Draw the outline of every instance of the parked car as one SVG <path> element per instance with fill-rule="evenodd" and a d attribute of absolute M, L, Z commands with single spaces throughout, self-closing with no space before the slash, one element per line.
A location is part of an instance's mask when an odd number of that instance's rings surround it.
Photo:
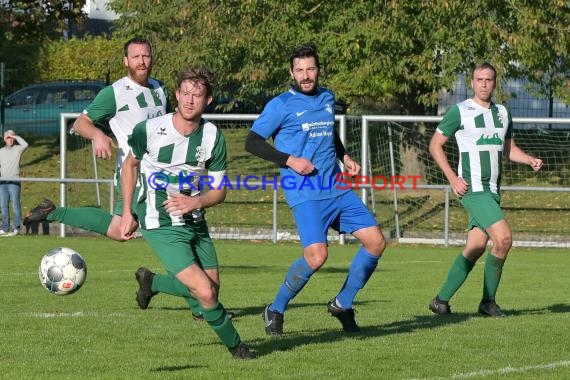
<path fill-rule="evenodd" d="M 15 92 L 6 97 L 4 115 L 4 129 L 11 129 L 20 134 L 38 134 L 43 135 L 60 133 L 60 113 L 75 113 L 82 112 L 90 103 L 105 85 L 104 81 L 57 81 L 31 85 Z"/>

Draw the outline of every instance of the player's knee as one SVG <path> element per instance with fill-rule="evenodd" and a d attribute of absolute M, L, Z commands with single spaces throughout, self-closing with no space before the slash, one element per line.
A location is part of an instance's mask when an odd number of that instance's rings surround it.
<path fill-rule="evenodd" d="M 212 307 L 217 303 L 217 293 L 214 287 L 210 286 L 211 287 L 206 287 L 198 289 L 191 290 L 191 294 L 197 299 L 202 306 L 207 308 Z"/>
<path fill-rule="evenodd" d="M 328 252 L 325 250 L 313 250 L 309 251 L 305 251 L 304 254 L 305 259 L 311 268 L 316 271 L 317 270 L 324 265 L 327 260 L 328 256 Z"/>
<path fill-rule="evenodd" d="M 317 270 L 325 264 L 327 260 L 328 256 L 329 255 L 325 255 L 323 256 L 317 256 L 312 260 L 309 263 L 311 267 L 315 270 Z"/>
<path fill-rule="evenodd" d="M 494 247 L 496 252 L 502 255 L 506 255 L 511 248 L 512 246 L 512 236 L 511 234 L 507 234 L 497 239 L 498 240 L 494 242 Z"/>
<path fill-rule="evenodd" d="M 386 241 L 381 233 L 380 234 L 379 234 L 372 239 L 370 239 L 363 243 L 364 248 L 371 254 L 380 257 L 384 251 L 386 247 Z"/>
<path fill-rule="evenodd" d="M 386 248 L 386 241 L 383 235 L 381 234 L 380 233 L 380 238 L 377 244 L 378 255 L 381 256 L 382 254 Z"/>

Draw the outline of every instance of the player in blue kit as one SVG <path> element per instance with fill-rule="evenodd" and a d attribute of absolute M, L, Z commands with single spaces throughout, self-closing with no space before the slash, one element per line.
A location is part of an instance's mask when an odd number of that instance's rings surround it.
<path fill-rule="evenodd" d="M 338 177 L 341 172 L 337 160 L 341 160 L 348 174 L 352 176 L 360 172 L 360 165 L 349 157 L 334 127 L 335 123 L 334 108 L 335 99 L 333 93 L 327 89 L 318 86 L 320 67 L 316 46 L 310 42 L 294 49 L 290 57 L 290 73 L 295 83 L 290 89 L 270 101 L 254 124 L 246 139 L 246 150 L 281 167 L 281 178 L 287 177 L 297 185 L 284 188 L 287 203 L 292 210 L 303 248 L 303 256 L 292 264 L 274 300 L 264 311 L 265 330 L 268 335 L 283 335 L 284 313 L 290 301 L 300 292 L 313 274 L 321 268 L 328 258 L 327 232 L 330 227 L 341 233 L 350 233 L 362 243 L 350 266 L 347 277 L 340 291 L 327 305 L 328 311 L 340 321 L 345 332 L 356 332 L 360 330 L 354 318 L 353 302 L 358 291 L 362 289 L 374 271 L 385 248 L 386 243 L 374 217 L 353 191 L 342 185 Z M 272 137 L 274 142 L 274 148 L 266 140 Z"/>

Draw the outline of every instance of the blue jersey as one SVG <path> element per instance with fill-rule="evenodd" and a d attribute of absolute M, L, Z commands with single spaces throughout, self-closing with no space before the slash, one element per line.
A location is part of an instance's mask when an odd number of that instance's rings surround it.
<path fill-rule="evenodd" d="M 341 172 L 337 160 L 334 139 L 334 127 L 335 123 L 334 108 L 334 96 L 331 91 L 319 87 L 315 95 L 307 95 L 296 91 L 292 88 L 288 91 L 274 98 L 268 103 L 259 117 L 253 124 L 252 131 L 266 139 L 273 137 L 275 148 L 280 151 L 298 157 L 302 157 L 311 161 L 315 167 L 315 171 L 309 176 L 300 175 L 288 167 L 281 168 L 281 186 L 283 187 L 288 205 L 292 207 L 306 201 L 327 199 L 339 196 L 350 189 L 346 189 L 346 185 L 338 181 L 337 175 Z"/>

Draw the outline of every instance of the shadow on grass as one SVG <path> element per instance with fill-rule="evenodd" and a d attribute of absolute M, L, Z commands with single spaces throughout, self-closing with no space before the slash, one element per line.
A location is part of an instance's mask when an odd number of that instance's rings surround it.
<path fill-rule="evenodd" d="M 541 308 L 524 309 L 516 310 L 503 310 L 510 316 L 516 316 L 533 315 L 539 314 L 562 313 L 570 313 L 570 304 L 554 304 Z"/>
<path fill-rule="evenodd" d="M 252 344 L 252 346 L 257 352 L 258 356 L 262 356 L 267 355 L 275 351 L 285 351 L 290 350 L 302 345 L 343 341 L 347 339 L 354 339 L 363 340 L 372 338 L 412 332 L 417 330 L 432 329 L 442 326 L 463 322 L 474 316 L 472 314 L 462 313 L 457 313 L 446 317 L 431 315 L 414 316 L 410 319 L 383 324 L 376 326 L 369 326 L 361 327 L 360 333 L 346 333 L 339 329 L 334 331 L 328 330 L 321 330 L 313 331 L 309 334 L 298 334 L 294 332 L 289 333 L 285 332 L 283 336 L 279 337 L 270 338 L 257 344 Z"/>
<path fill-rule="evenodd" d="M 271 265 L 223 265 L 220 267 L 220 271 L 224 271 L 227 273 L 237 273 L 244 274 L 247 272 L 249 272 L 256 276 L 257 272 L 265 270 L 265 268 L 270 268 L 274 269 L 277 265 L 273 264 Z M 349 269 L 349 264 L 345 265 L 347 266 L 332 265 L 325 267 L 320 268 L 317 273 L 324 274 L 335 274 L 340 273 L 346 275 Z M 279 266 L 285 269 L 284 275 L 289 268 L 292 263 L 285 263 Z M 383 267 L 381 272 L 393 271 L 391 268 Z"/>
<path fill-rule="evenodd" d="M 514 310 L 502 309 L 509 316 L 518 316 L 555 313 L 570 313 L 570 304 L 554 304 L 552 305 L 541 308 Z M 257 315 L 261 316 L 266 306 L 257 306 L 241 308 L 232 308 L 230 304 L 227 309 L 232 311 L 236 318 L 252 315 Z M 476 313 L 454 313 L 450 316 L 438 317 L 443 323 L 438 324 L 446 324 L 449 322 L 456 322 L 466 320 L 473 316 L 480 316 Z M 300 308 L 323 306 L 323 309 L 326 305 L 322 303 L 312 303 L 292 304 L 288 306 L 288 310 Z M 178 311 L 191 311 L 186 307 L 183 306 L 179 307 L 160 307 L 159 310 Z M 377 300 L 373 302 L 358 302 L 358 306 L 363 307 L 369 303 L 389 302 L 385 301 Z M 438 318 L 434 315 L 429 315 L 430 318 Z M 402 323 L 405 321 L 401 321 L 397 323 Z"/>
<path fill-rule="evenodd" d="M 338 330 L 333 331 L 329 330 L 318 330 L 305 335 L 299 334 L 295 332 L 286 333 L 281 337 L 274 337 L 251 346 L 257 351 L 259 357 L 267 355 L 275 351 L 287 351 L 301 345 L 316 343 L 331 342 L 342 341 L 346 339 L 357 339 L 362 340 L 372 338 L 397 334 L 410 333 L 418 330 L 433 329 L 440 327 L 464 322 L 472 318 L 486 318 L 475 313 L 455 313 L 449 316 L 424 315 L 414 316 L 409 319 L 383 324 L 376 326 L 369 326 L 361 327 L 361 332 L 354 334 L 348 334 Z M 509 316 L 558 313 L 566 313 L 570 312 L 570 305 L 566 304 L 555 304 L 542 308 L 519 310 L 514 310 L 506 311 Z M 264 308 L 260 307 L 250 311 L 261 314 Z M 304 304 L 297 307 L 315 306 Z"/>
<path fill-rule="evenodd" d="M 151 369 L 151 372 L 167 372 L 182 371 L 190 369 L 206 368 L 206 366 L 202 365 L 185 365 L 181 366 L 164 366 Z"/>
<path fill-rule="evenodd" d="M 364 326 L 359 333 L 348 334 L 339 329 L 335 330 L 324 329 L 314 330 L 308 333 L 298 332 L 286 332 L 280 337 L 269 337 L 250 344 L 251 348 L 256 351 L 258 357 L 268 355 L 276 351 L 287 351 L 303 345 L 339 342 L 348 339 L 356 339 L 360 340 L 397 334 L 410 333 L 419 330 L 434 329 L 441 327 L 464 322 L 472 318 L 485 318 L 475 313 L 455 313 L 448 316 L 439 316 L 428 314 L 414 316 L 408 319 L 372 326 Z M 554 313 L 570 313 L 570 304 L 553 304 L 546 307 L 520 310 L 504 310 L 510 316 L 536 315 Z M 234 319 L 239 321 L 240 317 L 251 315 L 261 316 L 265 306 L 253 306 L 244 308 L 229 308 L 235 315 Z M 156 372 L 184 370 L 197 367 L 195 366 L 174 366 L 172 367 L 160 367 L 152 370 Z M 323 306 L 323 303 L 301 303 L 288 306 L 288 310 L 300 308 Z M 190 310 L 182 307 L 177 308 L 165 307 L 160 310 Z M 370 302 L 359 302 L 360 307 Z M 260 329 L 262 325 L 260 320 Z"/>
<path fill-rule="evenodd" d="M 455 313 L 449 316 L 443 316 L 427 315 L 415 316 L 410 319 L 393 322 L 376 326 L 369 326 L 361 327 L 361 333 L 349 334 L 342 331 L 339 325 L 337 330 L 324 329 L 314 330 L 307 333 L 295 331 L 291 332 L 286 331 L 282 337 L 268 337 L 257 342 L 250 342 L 250 347 L 257 352 L 258 357 L 270 354 L 275 351 L 288 351 L 302 345 L 343 341 L 347 339 L 357 339 L 362 340 L 371 338 L 396 334 L 409 333 L 417 330 L 430 329 L 466 321 L 474 316 L 470 313 Z M 263 325 L 260 318 L 266 306 L 260 306 L 241 308 L 234 308 L 230 306 L 228 309 L 235 313 L 234 320 L 239 322 L 239 318 L 250 315 L 259 317 L 260 329 Z M 305 308 L 324 307 L 324 303 L 299 303 L 288 306 L 288 310 Z M 160 310 L 189 310 L 183 307 L 179 308 L 165 307 Z M 363 307 L 369 303 L 378 303 L 378 300 L 373 302 L 359 302 L 359 307 Z M 331 316 L 323 313 L 323 318 L 331 318 Z"/>

